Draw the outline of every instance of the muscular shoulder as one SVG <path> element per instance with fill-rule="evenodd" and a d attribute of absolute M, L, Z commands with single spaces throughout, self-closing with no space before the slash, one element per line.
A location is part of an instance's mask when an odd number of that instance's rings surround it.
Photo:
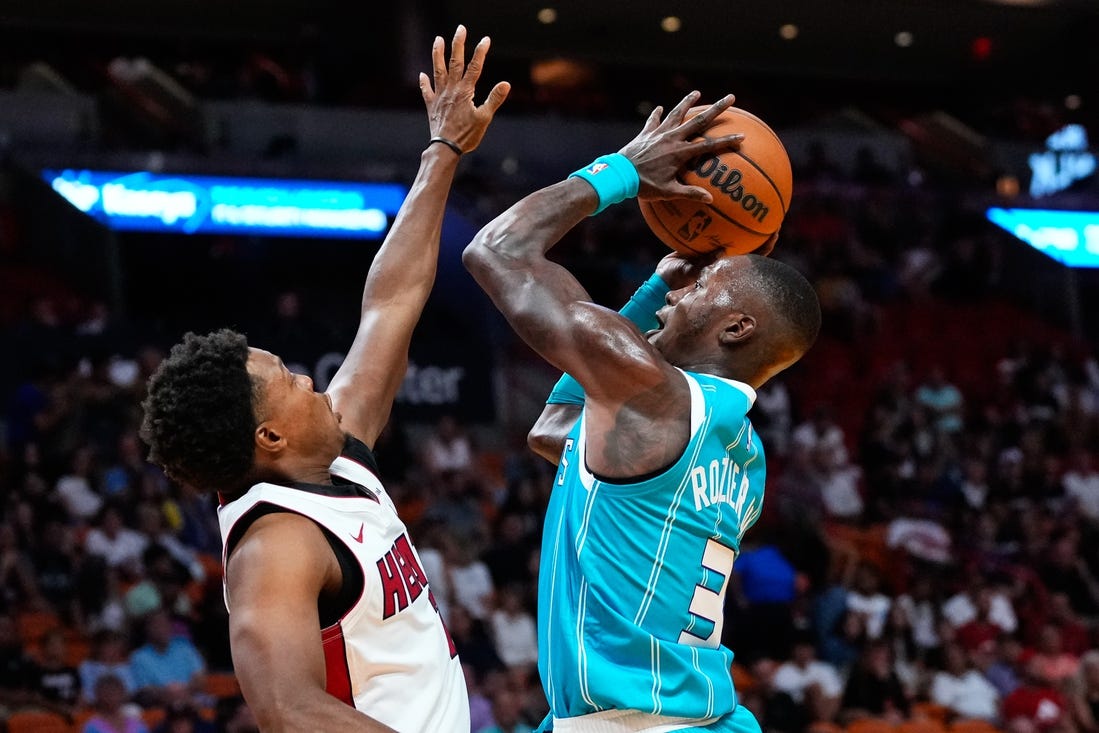
<path fill-rule="evenodd" d="M 275 586 L 290 585 L 310 587 L 317 592 L 338 581 L 339 571 L 336 560 L 320 527 L 312 520 L 293 512 L 276 512 L 261 516 L 252 523 L 237 542 L 226 561 L 226 579 L 230 594 L 235 595 L 257 587 L 268 591 Z"/>

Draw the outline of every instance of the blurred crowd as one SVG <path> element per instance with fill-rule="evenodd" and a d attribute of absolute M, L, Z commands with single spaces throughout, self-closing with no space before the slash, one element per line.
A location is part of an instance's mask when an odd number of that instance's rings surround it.
<path fill-rule="evenodd" d="M 926 204 L 930 194 L 892 176 L 868 157 L 856 172 L 841 173 L 821 154 L 795 176 L 800 185 L 776 255 L 795 264 L 816 283 L 825 313 L 825 331 L 806 361 L 762 388 L 751 416 L 766 446 L 769 472 L 765 515 L 746 536 L 727 594 L 724 640 L 734 651 L 738 693 L 769 732 L 831 731 L 869 720 L 979 721 L 1013 733 L 1099 733 L 1099 367 L 1094 346 L 1047 322 L 1037 332 L 1024 309 L 986 310 L 1003 299 L 1004 241 L 965 213 Z M 0 551 L 0 712 L 9 716 L 28 709 L 56 712 L 84 731 L 250 731 L 256 726 L 232 682 L 215 500 L 172 482 L 147 462 L 137 431 L 145 380 L 165 354 L 139 327 L 74 286 L 71 294 L 37 293 L 0 328 Z M 467 673 L 474 733 L 531 731 L 547 712 L 537 673 L 536 588 L 541 526 L 554 468 L 520 447 L 522 435 L 487 441 L 460 414 L 413 425 L 398 411 L 376 446 L 382 477 L 412 535 Z M 617 306 L 648 273 L 662 251 L 631 214 L 612 212 L 582 225 L 560 252 L 598 301 Z M 273 323 L 255 323 L 249 331 L 274 351 L 318 336 L 302 323 L 298 295 L 283 293 Z M 332 323 L 322 312 L 305 321 Z"/>

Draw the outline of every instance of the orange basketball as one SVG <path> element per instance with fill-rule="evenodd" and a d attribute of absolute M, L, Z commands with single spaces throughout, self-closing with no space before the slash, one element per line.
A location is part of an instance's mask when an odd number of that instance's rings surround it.
<path fill-rule="evenodd" d="M 714 198 L 710 205 L 685 199 L 639 200 L 642 215 L 652 232 L 670 248 L 688 255 L 709 253 L 719 248 L 729 254 L 743 254 L 756 250 L 779 228 L 788 210 L 792 191 L 792 169 L 786 150 L 777 135 L 765 122 L 745 110 L 733 107 L 726 110 L 713 121 L 704 136 L 710 139 L 739 132 L 745 136 L 739 150 L 715 155 L 703 155 L 689 162 L 679 179 L 684 183 L 708 188 Z M 688 112 L 688 118 L 707 108 L 699 105 Z"/>

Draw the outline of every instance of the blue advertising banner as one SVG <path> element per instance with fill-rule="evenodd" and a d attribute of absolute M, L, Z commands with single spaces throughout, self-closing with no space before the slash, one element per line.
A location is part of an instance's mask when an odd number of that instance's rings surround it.
<path fill-rule="evenodd" d="M 1049 257 L 1070 267 L 1083 268 L 1099 268 L 1099 212 L 1023 209 L 1006 209 L 993 207 L 987 210 L 986 215 L 989 220 Z"/>
<path fill-rule="evenodd" d="M 275 236 L 374 239 L 383 237 L 408 192 L 401 184 L 201 176 L 83 170 L 44 170 L 41 177 L 73 206 L 115 230 L 161 231 L 183 233 L 253 234 Z"/>

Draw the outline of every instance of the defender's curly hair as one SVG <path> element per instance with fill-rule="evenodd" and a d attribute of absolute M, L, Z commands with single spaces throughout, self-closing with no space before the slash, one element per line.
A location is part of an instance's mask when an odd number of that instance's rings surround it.
<path fill-rule="evenodd" d="M 255 408 L 256 386 L 246 368 L 249 353 L 246 336 L 232 330 L 222 329 L 203 336 L 188 332 L 149 379 L 147 397 L 143 402 L 144 417 L 140 435 L 150 447 L 149 460 L 163 468 L 169 477 L 203 491 L 237 489 L 246 480 L 254 461 L 254 433 L 257 423 Z"/>

